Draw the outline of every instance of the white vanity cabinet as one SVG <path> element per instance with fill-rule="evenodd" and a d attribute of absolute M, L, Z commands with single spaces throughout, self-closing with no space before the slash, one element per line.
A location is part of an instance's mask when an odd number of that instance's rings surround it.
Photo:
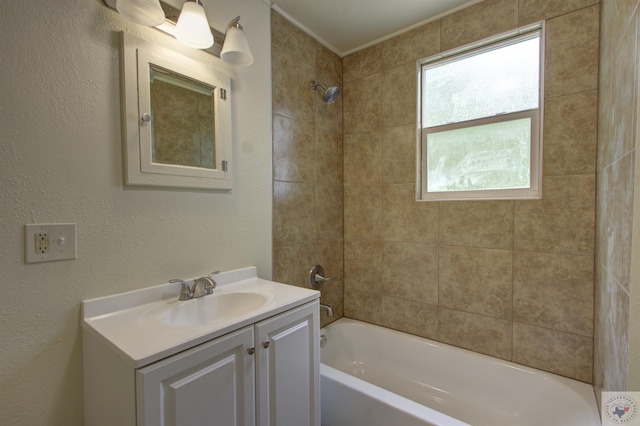
<path fill-rule="evenodd" d="M 136 374 L 138 426 L 190 426 L 209 425 L 232 426 L 319 426 L 319 347 L 318 302 L 313 302 L 229 334 L 138 370 Z"/>
<path fill-rule="evenodd" d="M 214 293 L 196 300 L 177 301 L 180 284 L 166 284 L 85 301 L 82 312 L 85 425 L 94 426 L 320 426 L 319 335 L 319 292 L 256 278 L 254 266 L 216 274 L 217 287 Z"/>
<path fill-rule="evenodd" d="M 256 358 L 257 372 L 256 376 L 257 392 L 257 426 L 320 426 L 319 335 L 319 309 L 318 300 L 283 315 L 276 316 L 256 324 Z"/>
<path fill-rule="evenodd" d="M 210 425 L 221 425 L 238 426 L 253 425 L 255 416 L 254 357 L 248 355 L 247 350 L 253 346 L 254 338 L 253 327 L 249 326 L 219 338 L 136 371 L 137 426 Z"/>

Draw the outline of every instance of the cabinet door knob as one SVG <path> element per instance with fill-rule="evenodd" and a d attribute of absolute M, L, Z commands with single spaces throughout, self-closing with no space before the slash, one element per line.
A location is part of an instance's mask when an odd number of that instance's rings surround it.
<path fill-rule="evenodd" d="M 270 342 L 268 341 L 266 341 L 262 344 L 263 348 L 267 349 L 265 348 L 269 348 L 270 344 Z"/>
<path fill-rule="evenodd" d="M 247 352 L 250 355 L 254 355 L 255 353 L 255 347 L 252 347 L 248 349 Z"/>

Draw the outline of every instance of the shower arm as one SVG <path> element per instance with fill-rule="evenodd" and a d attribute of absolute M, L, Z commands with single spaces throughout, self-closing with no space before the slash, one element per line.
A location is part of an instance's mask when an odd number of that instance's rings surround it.
<path fill-rule="evenodd" d="M 319 86 L 323 88 L 325 90 L 327 90 L 327 87 L 321 83 L 315 81 L 311 81 L 311 86 L 313 91 L 317 90 L 318 85 Z"/>

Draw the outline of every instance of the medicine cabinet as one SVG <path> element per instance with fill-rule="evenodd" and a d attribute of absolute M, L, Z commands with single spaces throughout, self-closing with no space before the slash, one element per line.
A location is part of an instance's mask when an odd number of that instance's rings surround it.
<path fill-rule="evenodd" d="M 122 41 L 123 132 L 125 167 L 125 184 L 132 185 L 227 190 L 232 188 L 231 159 L 232 145 L 230 76 L 215 67 L 217 59 L 202 52 L 196 51 L 187 56 L 177 51 L 142 40 L 123 32 Z"/>

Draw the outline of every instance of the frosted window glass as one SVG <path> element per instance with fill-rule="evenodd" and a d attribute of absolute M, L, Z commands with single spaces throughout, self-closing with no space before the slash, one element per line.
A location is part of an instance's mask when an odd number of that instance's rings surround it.
<path fill-rule="evenodd" d="M 427 134 L 427 147 L 428 171 L 427 182 L 428 192 L 526 188 L 530 185 L 531 144 L 531 118 L 515 120 L 439 132 Z"/>
<path fill-rule="evenodd" d="M 423 108 L 422 127 L 430 127 L 538 108 L 539 92 L 539 37 L 533 38 L 467 56 L 458 57 L 441 63 L 423 65 L 423 98 L 422 102 Z"/>

